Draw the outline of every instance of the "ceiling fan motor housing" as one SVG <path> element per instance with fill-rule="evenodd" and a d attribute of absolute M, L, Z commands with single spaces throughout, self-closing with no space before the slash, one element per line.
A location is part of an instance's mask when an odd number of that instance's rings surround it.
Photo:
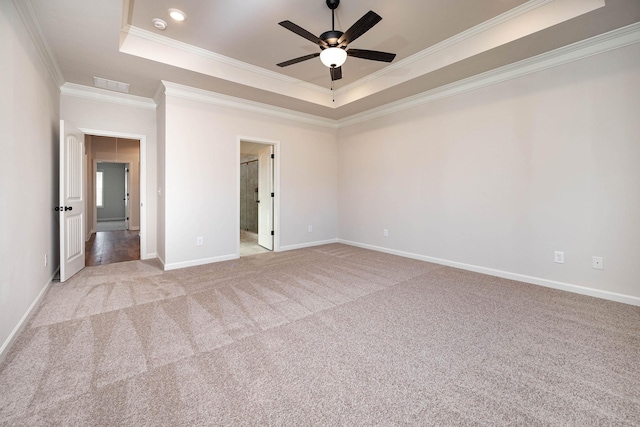
<path fill-rule="evenodd" d="M 321 39 L 326 42 L 329 46 L 330 47 L 337 47 L 338 45 L 338 41 L 343 34 L 343 32 L 335 30 L 331 30 L 321 34 L 320 39 Z M 324 49 L 325 48 L 321 46 L 321 48 L 323 48 Z"/>

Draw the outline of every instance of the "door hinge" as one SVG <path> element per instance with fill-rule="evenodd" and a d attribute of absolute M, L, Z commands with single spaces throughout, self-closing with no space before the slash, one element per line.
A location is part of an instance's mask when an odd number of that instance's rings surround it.
<path fill-rule="evenodd" d="M 272 229 L 271 233 L 272 237 L 274 235 L 274 231 Z"/>
<path fill-rule="evenodd" d="M 128 222 L 129 218 L 129 217 L 127 217 L 126 219 Z"/>
<path fill-rule="evenodd" d="M 271 159 L 274 159 L 274 157 L 275 159 L 274 154 L 272 154 L 270 155 Z"/>
<path fill-rule="evenodd" d="M 274 193 L 272 191 L 271 196 L 272 197 L 274 197 Z"/>

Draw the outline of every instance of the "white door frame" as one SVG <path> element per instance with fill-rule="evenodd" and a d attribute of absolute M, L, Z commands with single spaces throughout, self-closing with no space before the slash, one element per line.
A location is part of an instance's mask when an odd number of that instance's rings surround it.
<path fill-rule="evenodd" d="M 240 168 L 241 142 L 247 142 L 268 145 L 272 145 L 274 148 L 274 203 L 274 214 L 273 218 L 274 226 L 274 237 L 273 252 L 280 252 L 280 233 L 281 229 L 280 224 L 280 141 L 248 136 L 237 136 L 237 151 L 235 160 L 236 166 L 236 173 L 237 177 L 236 184 L 237 203 L 236 208 L 236 229 L 238 233 L 236 252 L 238 259 L 240 256 L 240 238 L 239 234 L 240 226 L 240 188 L 241 172 Z"/>
<path fill-rule="evenodd" d="M 140 168 L 140 251 L 141 259 L 155 258 L 155 254 L 150 257 L 147 253 L 147 218 L 146 185 L 147 155 L 146 145 L 147 135 L 135 134 L 83 128 L 78 128 L 86 134 L 98 136 L 139 140 Z"/>

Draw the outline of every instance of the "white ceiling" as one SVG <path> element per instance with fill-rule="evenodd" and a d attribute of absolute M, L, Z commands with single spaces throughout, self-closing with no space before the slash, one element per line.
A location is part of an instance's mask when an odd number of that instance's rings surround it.
<path fill-rule="evenodd" d="M 640 21 L 640 0 L 424 0 L 342 0 L 336 12 L 336 29 L 344 31 L 370 9 L 382 16 L 383 20 L 351 44 L 352 48 L 378 50 L 397 53 L 396 59 L 390 64 L 349 57 L 343 68 L 343 79 L 336 82 L 332 95 L 328 70 L 317 58 L 283 68 L 274 65 L 283 61 L 319 51 L 316 45 L 278 25 L 280 21 L 289 20 L 317 35 L 331 28 L 331 14 L 324 0 L 207 0 L 29 0 L 45 41 L 66 82 L 93 87 L 93 76 L 129 83 L 131 94 L 152 98 L 163 80 L 333 119 L 342 118 L 533 56 Z M 166 10 L 173 7 L 185 11 L 188 19 L 180 24 L 170 19 Z M 154 29 L 152 18 L 163 18 L 169 25 L 165 32 Z"/>

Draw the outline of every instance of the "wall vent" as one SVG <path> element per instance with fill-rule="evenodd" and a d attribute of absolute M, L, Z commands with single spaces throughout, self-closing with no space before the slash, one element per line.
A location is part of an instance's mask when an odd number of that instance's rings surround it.
<path fill-rule="evenodd" d="M 129 84 L 106 79 L 97 77 L 94 77 L 94 83 L 95 87 L 119 92 L 124 93 L 129 93 Z"/>

